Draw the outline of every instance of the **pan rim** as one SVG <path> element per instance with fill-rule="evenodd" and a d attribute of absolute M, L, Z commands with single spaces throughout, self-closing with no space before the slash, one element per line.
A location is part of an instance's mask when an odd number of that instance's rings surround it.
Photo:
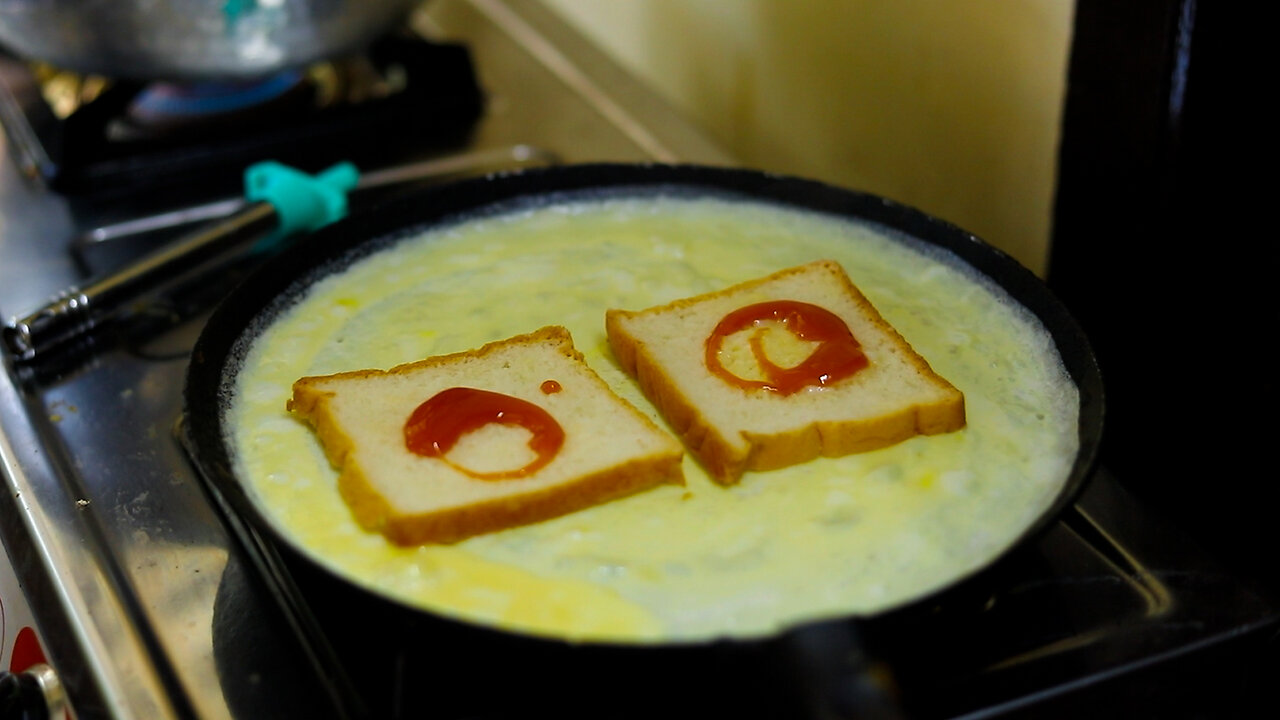
<path fill-rule="evenodd" d="M 1104 401 L 1100 373 L 1084 331 L 1038 277 L 1004 252 L 955 225 L 889 199 L 804 178 L 747 169 L 659 163 L 590 163 L 499 173 L 413 193 L 361 214 L 356 220 L 336 224 L 306 239 L 307 252 L 289 248 L 254 272 L 228 299 L 250 294 L 248 304 L 225 302 L 215 311 L 196 345 L 183 394 L 183 441 L 206 485 L 240 527 L 240 532 L 270 575 L 280 574 L 281 550 L 317 567 L 334 580 L 352 585 L 382 602 L 486 632 L 582 646 L 634 648 L 756 643 L 759 638 L 667 638 L 654 641 L 572 640 L 520 629 L 503 629 L 409 604 L 356 582 L 310 556 L 258 509 L 235 477 L 221 412 L 235 370 L 226 364 L 243 356 L 241 342 L 250 343 L 259 328 L 249 327 L 263 319 L 267 323 L 299 295 L 294 286 L 305 287 L 332 272 L 405 237 L 484 214 L 505 212 L 507 204 L 604 191 L 623 194 L 632 189 L 687 188 L 876 223 L 921 242 L 950 252 L 980 275 L 1009 295 L 1047 327 L 1065 367 L 1080 392 L 1079 447 L 1068 476 L 1047 508 L 992 559 L 924 594 L 873 612 L 787 624 L 769 636 L 784 635 L 831 623 L 857 622 L 904 612 L 932 602 L 995 571 L 1010 555 L 1053 525 L 1086 486 L 1095 463 L 1100 440 Z M 209 339 L 241 327 L 232 347 Z M 217 376 L 215 397 L 209 395 L 211 372 Z M 1065 341 L 1076 349 L 1069 358 L 1063 347 Z"/>

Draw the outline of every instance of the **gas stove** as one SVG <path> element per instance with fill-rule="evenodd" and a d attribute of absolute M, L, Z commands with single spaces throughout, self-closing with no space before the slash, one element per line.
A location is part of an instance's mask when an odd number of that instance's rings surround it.
<path fill-rule="evenodd" d="M 211 499 L 184 454 L 177 431 L 188 354 L 214 301 L 248 268 L 228 262 L 217 279 L 152 296 L 128 323 L 110 327 L 55 362 L 27 366 L 6 358 L 0 381 L 0 458 L 6 490 L 0 498 L 0 532 L 21 593 L 0 583 L 4 608 L 29 605 L 41 655 L 54 668 L 76 717 L 418 716 L 432 709 L 420 647 L 393 635 L 385 618 L 351 616 L 340 589 L 298 574 L 302 595 L 282 592 Z M 201 141 L 189 154 L 172 138 L 197 130 L 139 130 L 135 120 L 94 120 L 91 141 L 67 141 L 65 120 L 78 110 L 55 110 L 30 81 L 45 71 L 8 66 L 4 121 L 10 137 L 0 153 L 0 316 L 29 313 L 58 291 L 123 266 L 182 232 L 194 208 L 211 208 L 235 193 L 240 169 L 275 152 L 310 170 L 349 158 L 362 167 L 438 161 L 447 176 L 518 167 L 528 162 L 645 161 L 735 164 L 727 155 L 538 4 L 497 0 L 438 0 L 417 11 L 394 48 L 455 59 L 450 79 L 433 78 L 435 121 L 413 114 L 407 126 L 387 126 L 386 110 L 375 109 L 372 119 L 317 121 L 311 140 L 273 128 L 249 142 L 246 129 Z M 1280 607 L 1248 579 L 1229 571 L 1128 490 L 1126 480 L 1101 466 L 1081 499 L 1061 520 L 987 575 L 980 587 L 868 623 L 864 644 L 892 676 L 895 702 L 909 717 L 1068 717 L 1083 713 L 1218 716 L 1242 709 L 1241 699 L 1257 693 L 1275 666 L 1259 666 L 1280 625 Z M 310 77 L 274 79 L 278 86 L 238 89 L 306 107 L 279 113 L 295 123 L 330 92 Z M 113 111 L 139 100 L 160 105 L 177 89 L 78 88 L 88 108 L 106 96 Z M 404 58 L 374 62 L 376 82 L 400 88 L 371 104 L 405 99 Z M 481 698 L 456 717 L 507 717 L 513 706 Z M 126 232 L 131 221 L 180 215 L 180 219 Z M 0 670 L 20 670 L 11 647 L 2 647 Z M 706 699 L 750 689 L 705 688 Z M 317 622 L 299 624 L 298 597 Z M 421 122 L 438 122 L 440 132 L 420 138 Z M 30 114 L 35 91 L 47 110 Z M 221 96 L 225 88 L 203 88 L 197 96 Z M 77 142 L 97 149 L 76 155 Z M 19 628 L 4 628 L 6 645 Z"/>
<path fill-rule="evenodd" d="M 36 63 L 7 62 L 0 73 L 6 99 L 0 106 L 14 158 L 24 173 L 40 178 L 51 190 L 71 196 L 132 197 L 165 193 L 176 187 L 183 193 L 237 191 L 243 169 L 265 155 L 312 172 L 344 159 L 369 168 L 409 155 L 463 144 L 479 116 L 482 102 L 467 48 L 455 44 L 431 42 L 413 33 L 398 33 L 379 39 L 365 52 L 256 80 L 188 83 L 123 81 L 64 72 Z"/>

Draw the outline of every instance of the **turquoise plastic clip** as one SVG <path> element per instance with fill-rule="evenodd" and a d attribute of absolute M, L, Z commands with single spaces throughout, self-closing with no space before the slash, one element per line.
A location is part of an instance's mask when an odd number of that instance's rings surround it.
<path fill-rule="evenodd" d="M 256 0 L 226 0 L 223 4 L 222 10 L 227 22 L 226 24 L 229 31 L 240 17 L 245 14 L 254 11 L 257 5 Z"/>
<path fill-rule="evenodd" d="M 348 210 L 347 193 L 356 187 L 359 177 L 358 169 L 349 162 L 339 163 L 313 176 L 275 161 L 265 161 L 250 166 L 245 173 L 245 197 L 250 202 L 267 202 L 273 206 L 279 219 L 278 229 L 267 238 L 266 247 L 297 232 L 311 232 L 344 217 Z"/>

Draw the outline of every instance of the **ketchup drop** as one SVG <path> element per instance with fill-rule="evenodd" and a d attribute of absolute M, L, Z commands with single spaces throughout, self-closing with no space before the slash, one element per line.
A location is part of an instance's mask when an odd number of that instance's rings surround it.
<path fill-rule="evenodd" d="M 820 306 L 793 300 L 778 300 L 749 305 L 729 313 L 715 327 L 705 344 L 705 360 L 709 371 L 735 386 L 750 389 L 757 389 L 789 395 L 811 386 L 823 387 L 849 376 L 868 366 L 869 361 L 846 324 L 840 317 Z M 779 322 L 797 338 L 820 344 L 802 363 L 785 369 L 770 361 L 763 346 L 764 322 Z M 724 340 L 732 334 L 755 327 L 749 341 L 753 356 L 766 379 L 762 381 L 741 378 L 724 367 L 719 357 Z"/>
<path fill-rule="evenodd" d="M 549 379 L 540 384 L 540 390 L 545 394 L 552 394 L 560 392 L 563 389 L 561 384 L 557 381 L 553 379 Z"/>
<path fill-rule="evenodd" d="M 405 448 L 418 455 L 440 459 L 456 469 L 474 478 L 486 480 L 501 480 L 529 476 L 552 461 L 564 443 L 564 431 L 557 421 L 541 407 L 524 400 L 496 392 L 464 387 L 453 387 L 437 393 L 416 408 L 404 425 Z M 479 472 L 452 462 L 445 456 L 462 436 L 492 423 L 523 427 L 533 434 L 527 446 L 537 455 L 533 460 L 520 468 L 490 472 Z"/>

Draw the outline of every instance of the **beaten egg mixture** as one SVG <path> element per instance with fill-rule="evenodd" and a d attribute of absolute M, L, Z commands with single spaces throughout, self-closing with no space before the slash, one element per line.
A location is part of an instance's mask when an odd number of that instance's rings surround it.
<path fill-rule="evenodd" d="M 760 636 L 806 620 L 883 610 L 939 588 L 992 560 L 1050 505 L 1067 477 L 1077 446 L 1078 396 L 1045 330 L 1029 314 L 954 262 L 870 225 L 750 203 L 705 199 L 611 199 L 566 202 L 462 222 L 408 238 L 318 282 L 256 339 L 240 371 L 229 418 L 237 470 L 274 523 L 315 559 L 370 590 L 442 614 L 514 630 L 574 639 L 642 642 Z M 469 539 L 456 545 L 401 548 L 358 526 L 336 490 L 336 475 L 310 429 L 284 409 L 294 381 L 302 376 L 395 365 L 433 355 L 459 351 L 553 324 L 566 325 L 587 361 L 616 391 L 664 426 L 656 411 L 614 362 L 602 322 L 607 308 L 639 309 L 714 290 L 823 257 L 837 260 L 881 313 L 935 369 L 965 393 L 968 427 L 946 435 L 917 437 L 887 449 L 746 475 L 735 487 L 716 486 L 686 453 L 686 487 L 666 486 L 546 522 Z"/>

